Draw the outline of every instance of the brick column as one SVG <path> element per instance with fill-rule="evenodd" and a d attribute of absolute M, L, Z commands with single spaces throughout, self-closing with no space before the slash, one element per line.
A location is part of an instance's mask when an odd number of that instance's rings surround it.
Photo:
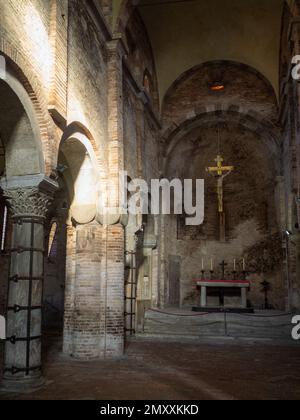
<path fill-rule="evenodd" d="M 124 227 L 120 224 L 106 227 L 105 237 L 106 245 L 106 275 L 104 291 L 105 322 L 104 331 L 105 331 L 103 347 L 104 347 L 104 353 L 106 357 L 119 357 L 124 354 L 125 312 L 124 304 L 125 302 L 124 267 L 124 244 L 125 240 L 124 233 Z"/>
<path fill-rule="evenodd" d="M 97 358 L 101 355 L 100 338 L 100 322 L 102 309 L 100 304 L 101 298 L 101 251 L 102 227 L 96 223 L 76 227 L 75 258 L 75 277 L 73 287 L 73 303 L 74 307 L 73 318 L 73 346 L 72 353 L 74 357 L 82 359 L 92 359 Z"/>
<path fill-rule="evenodd" d="M 109 197 L 108 204 L 111 208 L 119 206 L 119 179 L 120 171 L 124 171 L 124 152 L 123 129 L 123 56 L 125 52 L 121 40 L 117 39 L 108 43 L 108 141 L 109 163 L 108 169 L 109 177 L 115 188 L 109 192 Z M 113 223 L 117 223 L 116 219 Z"/>
<path fill-rule="evenodd" d="M 102 302 L 103 266 L 103 245 L 102 241 L 103 233 L 103 227 L 96 222 L 86 225 L 68 226 L 67 234 L 66 272 L 65 295 L 64 327 L 63 352 L 79 359 L 95 359 L 103 356 L 103 330 L 102 326 L 105 313 L 104 306 Z"/>
<path fill-rule="evenodd" d="M 41 335 L 42 301 L 44 270 L 44 255 L 45 249 L 44 224 L 47 211 L 52 202 L 55 185 L 49 181 L 43 181 L 39 185 L 26 188 L 3 188 L 4 194 L 10 206 L 12 217 L 12 231 L 11 254 L 8 294 L 7 323 L 7 338 L 5 355 L 4 388 L 22 390 L 27 387 L 39 386 L 42 382 L 41 377 Z"/>
<path fill-rule="evenodd" d="M 121 214 L 117 210 L 116 214 L 111 214 L 107 219 L 103 240 L 105 243 L 105 259 L 106 263 L 103 296 L 105 311 L 105 318 L 103 342 L 104 354 L 111 357 L 119 357 L 123 355 L 124 349 L 124 310 L 125 288 L 124 282 L 125 266 L 124 268 L 125 242 L 124 227 L 121 223 Z M 120 187 L 119 180 L 120 171 L 124 171 L 124 152 L 123 129 L 123 57 L 125 53 L 124 46 L 121 39 L 116 39 L 108 43 L 108 128 L 109 160 L 108 177 L 113 182 L 114 188 L 109 191 L 108 202 L 108 207 L 117 209 L 120 207 L 119 194 Z"/>
<path fill-rule="evenodd" d="M 63 352 L 66 354 L 73 354 L 73 332 L 74 310 L 74 290 L 75 280 L 76 266 L 75 262 L 76 248 L 76 228 L 72 225 L 68 225 L 67 228 L 66 253 L 66 265 L 65 288 L 64 315 L 64 322 L 63 345 Z"/>

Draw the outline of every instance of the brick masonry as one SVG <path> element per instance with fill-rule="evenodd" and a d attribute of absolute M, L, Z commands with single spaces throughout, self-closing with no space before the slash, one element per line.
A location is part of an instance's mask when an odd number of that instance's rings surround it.
<path fill-rule="evenodd" d="M 168 91 L 163 104 L 163 128 L 167 149 L 164 166 L 167 178 L 194 179 L 205 179 L 205 218 L 203 226 L 193 227 L 185 227 L 185 217 L 166 218 L 162 241 L 166 241 L 164 248 L 164 258 L 166 262 L 164 291 L 166 304 L 170 303 L 174 294 L 172 290 L 175 286 L 182 305 L 198 304 L 199 294 L 193 287 L 193 279 L 201 277 L 201 262 L 203 258 L 207 275 L 209 271 L 211 257 L 214 261 L 215 277 L 221 277 L 221 270 L 219 264 L 223 260 L 227 261 L 226 275 L 228 279 L 232 277 L 234 259 L 240 261 L 245 258 L 252 282 L 252 288 L 249 299 L 256 308 L 264 304 L 264 297 L 261 290 L 260 282 L 267 279 L 271 284 L 270 300 L 273 307 L 285 310 L 285 286 L 282 276 L 284 268 L 284 250 L 282 249 L 281 222 L 277 207 L 278 192 L 276 179 L 280 174 L 280 151 L 278 144 L 280 133 L 277 122 L 277 101 L 272 87 L 254 70 L 239 64 L 220 61 L 197 67 L 180 77 Z M 225 165 L 233 165 L 236 170 L 224 181 L 224 203 L 226 214 L 226 245 L 219 242 L 219 225 L 217 208 L 216 179 L 206 173 L 206 166 L 212 166 L 219 150 L 225 160 Z M 217 81 L 225 85 L 224 91 L 212 92 L 209 87 Z M 179 272 L 174 273 L 173 264 L 178 264 Z"/>
<path fill-rule="evenodd" d="M 87 152 L 95 157 L 95 169 L 100 179 L 113 180 L 107 199 L 110 205 L 118 205 L 118 171 L 126 169 L 131 177 L 142 177 L 148 180 L 162 176 L 202 176 L 205 165 L 211 162 L 216 152 L 215 143 L 216 125 L 223 123 L 224 152 L 227 160 L 239 168 L 226 185 L 227 227 L 229 244 L 221 248 L 217 241 L 214 187 L 211 179 L 207 185 L 207 218 L 204 226 L 196 230 L 185 228 L 178 220 L 158 218 L 151 233 L 157 241 L 154 249 L 144 251 L 148 263 L 141 266 L 140 279 L 147 281 L 149 273 L 151 278 L 151 302 L 155 307 L 168 305 L 170 293 L 169 262 L 179 263 L 182 275 L 182 302 L 189 298 L 191 278 L 198 273 L 199 258 L 203 251 L 230 259 L 246 254 L 250 261 L 264 249 L 276 256 L 273 266 L 269 267 L 265 277 L 273 283 L 272 302 L 277 308 L 284 308 L 287 280 L 284 274 L 289 270 L 292 306 L 299 309 L 299 246 L 290 243 L 289 260 L 278 257 L 278 247 L 272 248 L 272 239 L 281 229 L 290 228 L 297 235 L 296 223 L 299 219 L 299 205 L 294 201 L 299 189 L 299 162 L 298 109 L 299 87 L 287 77 L 290 57 L 299 50 L 299 29 L 297 24 L 288 32 L 293 13 L 299 13 L 297 8 L 285 12 L 282 40 L 280 107 L 271 86 L 260 74 L 244 65 L 221 61 L 199 66 L 182 75 L 170 88 L 165 98 L 161 98 L 162 111 L 160 116 L 156 69 L 150 42 L 142 20 L 130 1 L 124 1 L 116 25 L 117 35 L 112 33 L 112 3 L 106 0 L 97 3 L 77 0 L 1 0 L 0 29 L 0 50 L 7 58 L 9 70 L 23 87 L 31 103 L 35 121 L 34 132 L 41 142 L 41 151 L 46 175 L 57 179 L 64 190 L 65 211 L 71 205 L 77 180 L 56 174 L 57 162 L 65 164 L 61 153 L 60 142 L 74 138 L 84 142 Z M 65 291 L 54 292 L 64 294 L 64 351 L 78 358 L 120 357 L 124 349 L 124 258 L 125 244 L 130 242 L 118 213 L 102 225 L 97 215 L 88 224 L 78 224 L 69 213 L 60 223 L 66 244 L 66 270 Z M 0 310 L 6 299 L 7 259 L 1 258 Z M 254 266 L 255 285 L 250 299 L 258 305 L 262 303 L 259 285 L 262 273 Z M 220 78 L 225 82 L 225 92 L 213 95 L 208 85 Z M 46 281 L 53 275 L 54 269 L 46 267 Z M 60 252 L 59 266 L 65 263 L 65 252 Z M 55 217 L 60 209 L 53 208 L 51 215 Z M 248 190 L 239 188 L 241 179 Z M 145 290 L 139 290 L 139 296 L 147 295 Z M 78 161 L 70 162 L 75 169 Z M 232 205 L 235 198 L 240 206 Z"/>

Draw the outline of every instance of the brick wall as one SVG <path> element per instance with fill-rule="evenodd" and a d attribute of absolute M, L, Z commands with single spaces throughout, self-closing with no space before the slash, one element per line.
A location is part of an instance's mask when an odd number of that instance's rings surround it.
<path fill-rule="evenodd" d="M 284 9 L 283 24 L 281 43 L 280 72 L 280 120 L 282 127 L 282 155 L 283 171 L 284 193 L 284 208 L 282 222 L 283 229 L 291 231 L 293 234 L 292 241 L 284 240 L 284 252 L 287 248 L 287 257 L 285 261 L 285 284 L 289 284 L 290 309 L 299 310 L 300 306 L 299 280 L 300 264 L 299 252 L 300 248 L 299 236 L 300 208 L 296 198 L 299 197 L 300 152 L 299 133 L 299 101 L 300 93 L 299 84 L 294 82 L 290 76 L 291 66 L 291 61 L 293 56 L 299 54 L 300 39 L 299 32 L 300 29 L 299 24 L 293 24 L 291 30 L 291 20 L 298 19 L 299 13 L 297 2 L 290 2 L 294 4 L 291 9 L 286 5 Z"/>
<path fill-rule="evenodd" d="M 45 149 L 45 159 L 48 176 L 56 166 L 59 145 L 62 136 L 68 137 L 67 126 L 83 132 L 93 148 L 101 177 L 113 179 L 115 184 L 109 196 L 110 205 L 118 204 L 118 176 L 120 170 L 127 169 L 131 177 L 142 177 L 149 181 L 162 175 L 185 176 L 184 170 L 190 168 L 189 177 L 202 176 L 205 166 L 214 159 L 216 151 L 216 119 L 224 123 L 224 152 L 229 162 L 239 168 L 226 183 L 226 197 L 228 244 L 223 246 L 218 243 L 217 220 L 213 179 L 207 182 L 206 222 L 201 228 L 186 228 L 176 219 L 159 219 L 160 242 L 149 263 L 153 272 L 153 303 L 163 305 L 168 302 L 168 279 L 169 256 L 185 258 L 182 268 L 183 286 L 182 298 L 186 300 L 190 291 L 190 279 L 198 272 L 199 259 L 203 252 L 231 260 L 244 254 L 255 255 L 266 245 L 269 255 L 273 248 L 268 241 L 278 229 L 276 222 L 275 180 L 280 168 L 271 164 L 279 161 L 275 139 L 279 139 L 277 123 L 277 103 L 273 90 L 263 77 L 254 70 L 240 64 L 217 62 L 211 65 L 203 65 L 184 74 L 169 90 L 163 103 L 163 132 L 165 143 L 160 144 L 160 125 L 156 116 L 159 106 L 155 65 L 146 30 L 137 11 L 128 19 L 126 28 L 121 26 L 125 48 L 120 40 L 112 40 L 99 15 L 89 7 L 91 3 L 78 0 L 9 0 L 1 2 L 0 29 L 0 47 L 20 68 L 17 74 L 32 99 Z M 74 227 L 68 220 L 67 239 L 64 345 L 65 351 L 78 357 L 91 358 L 105 355 L 120 356 L 123 350 L 124 318 L 124 227 L 119 224 L 118 215 L 113 215 L 110 226 L 102 226 L 96 223 Z M 290 85 L 281 87 L 287 94 L 282 97 L 282 123 L 284 127 L 283 159 L 286 191 L 285 203 L 291 203 L 290 198 L 298 192 L 299 166 L 295 116 L 298 102 L 291 104 L 286 98 L 297 96 L 299 92 Z M 282 308 L 283 285 L 280 265 L 282 261 L 278 258 L 276 272 L 271 270 L 265 276 L 273 282 L 272 302 Z M 290 266 L 295 289 L 299 268 L 297 249 L 292 250 Z M 261 303 L 259 284 L 262 277 L 257 269 L 252 298 L 257 305 Z M 173 140 L 175 133 L 185 146 L 168 156 L 168 148 Z M 208 86 L 217 79 L 225 83 L 225 91 L 217 94 L 210 91 Z M 111 17 L 111 2 L 104 0 L 99 4 L 109 24 Z M 148 93 L 143 90 L 145 73 L 151 82 L 147 84 Z M 164 158 L 169 158 L 169 167 L 163 167 Z M 288 205 L 285 214 L 294 214 Z M 285 50 L 285 60 L 293 53 Z M 6 292 L 1 292 L 2 306 Z M 198 122 L 193 128 L 188 124 Z"/>
<path fill-rule="evenodd" d="M 68 51 L 68 0 L 63 0 L 57 1 L 51 1 L 50 20 L 50 39 L 52 50 L 53 63 L 49 99 L 49 110 L 54 118 L 60 123 L 66 121 L 67 115 L 66 111 L 67 101 L 67 83 Z"/>
<path fill-rule="evenodd" d="M 198 297 L 192 290 L 192 278 L 198 277 L 202 256 L 206 262 L 206 267 L 209 268 L 209 259 L 214 258 L 216 265 L 224 259 L 231 264 L 227 269 L 232 270 L 233 261 L 256 251 L 256 259 L 259 260 L 260 241 L 281 229 L 280 221 L 277 216 L 274 192 L 276 188 L 276 178 L 280 173 L 280 152 L 277 146 L 280 138 L 280 132 L 277 127 L 277 101 L 273 90 L 261 75 L 243 65 L 225 62 L 216 62 L 194 68 L 179 78 L 169 90 L 163 103 L 163 128 L 166 144 L 170 149 L 179 143 L 176 153 L 167 157 L 168 176 L 186 176 L 206 178 L 206 190 L 205 221 L 202 227 L 185 227 L 182 218 L 167 222 L 164 256 L 166 263 L 164 274 L 166 281 L 162 290 L 168 302 L 169 288 L 168 256 L 182 256 L 181 273 L 181 302 L 189 304 L 195 302 Z M 213 160 L 218 152 L 218 128 L 221 134 L 220 143 L 225 163 L 236 166 L 236 171 L 225 180 L 225 196 L 227 244 L 223 245 L 218 242 L 219 228 L 214 179 L 205 173 L 205 167 L 214 164 Z M 283 255 L 279 238 L 277 242 L 276 260 L 273 268 L 263 275 L 261 267 L 251 268 L 254 285 L 250 298 L 253 304 L 258 306 L 263 303 L 263 296 L 260 291 L 260 280 L 265 277 L 272 282 L 272 304 L 280 309 L 285 307 L 284 301 L 285 291 L 283 273 Z M 225 90 L 217 93 L 210 90 L 210 84 L 217 81 L 224 84 Z M 170 246 L 170 236 L 174 238 L 173 246 Z M 191 168 L 187 175 L 182 168 Z M 272 255 L 271 239 L 268 253 Z M 251 238 L 252 244 L 247 242 L 247 238 Z"/>
<path fill-rule="evenodd" d="M 68 124 L 78 122 L 88 129 L 91 134 L 100 153 L 101 159 L 101 165 L 105 168 L 107 160 L 107 127 L 108 121 L 107 98 L 107 83 L 106 40 L 104 35 L 98 28 L 88 12 L 83 2 L 79 0 L 72 0 L 70 4 L 69 17 L 70 21 L 69 28 L 69 36 L 68 59 L 69 64 L 68 85 Z"/>
<path fill-rule="evenodd" d="M 102 12 L 106 19 L 107 23 L 111 25 L 112 23 L 112 1 L 110 0 L 100 0 L 100 7 L 101 5 Z"/>
<path fill-rule="evenodd" d="M 238 112 L 244 115 L 250 114 L 260 120 L 264 120 L 276 124 L 277 120 L 277 102 L 274 90 L 270 84 L 256 71 L 242 64 L 236 63 L 217 61 L 212 63 L 201 65 L 190 70 L 184 74 L 171 86 L 164 99 L 163 104 L 163 119 L 164 131 L 167 131 L 172 125 L 176 126 L 183 122 L 203 113 L 228 110 L 232 112 Z M 225 91 L 215 92 L 210 91 L 210 85 L 216 82 L 223 83 L 225 87 Z"/>
<path fill-rule="evenodd" d="M 1 1 L 1 23 L 0 21 L 1 34 L 7 40 L 13 44 L 17 45 L 21 53 L 28 57 L 31 65 L 31 70 L 41 81 L 43 87 L 47 93 L 50 87 L 52 59 L 50 37 L 49 39 L 50 27 L 50 12 L 51 2 L 42 0 L 21 0 L 17 2 L 13 0 Z"/>
<path fill-rule="evenodd" d="M 47 230 L 46 245 L 47 252 L 45 258 L 45 273 L 44 292 L 43 296 L 44 302 L 44 309 L 43 322 L 45 327 L 55 327 L 61 329 L 64 312 L 64 295 L 66 263 L 66 230 L 65 218 L 56 218 L 52 220 L 50 225 Z"/>
<path fill-rule="evenodd" d="M 153 104 L 153 107 L 158 113 L 159 107 L 158 88 L 155 64 L 152 51 L 152 47 L 148 37 L 146 29 L 142 20 L 137 10 L 135 10 L 132 14 L 127 24 L 124 34 L 124 40 L 128 50 L 127 63 L 131 70 L 137 83 L 143 88 L 144 84 L 145 75 L 148 74 L 150 88 L 148 93 Z"/>
<path fill-rule="evenodd" d="M 150 184 L 151 180 L 159 178 L 161 161 L 159 149 L 160 125 L 157 115 L 158 109 L 158 98 L 155 66 L 151 48 L 145 28 L 137 11 L 131 15 L 125 30 L 123 39 L 128 51 L 123 69 L 123 132 L 124 150 L 124 167 L 130 178 L 141 178 Z M 145 244 L 142 239 L 136 244 L 135 232 L 138 228 L 137 224 L 142 224 L 141 220 L 137 221 L 130 218 L 129 225 L 125 230 L 125 246 L 127 251 L 136 250 L 136 260 L 137 268 L 136 277 L 138 281 L 137 292 L 136 320 L 139 325 L 142 312 L 139 312 L 145 303 L 143 286 L 145 276 L 147 276 L 148 291 L 147 306 L 158 305 L 158 289 L 159 277 L 158 254 L 153 253 L 148 249 L 144 248 Z M 126 279 L 133 274 L 127 270 L 125 274 Z M 143 82 L 146 74 L 148 78 L 148 86 Z M 131 296 L 130 285 L 125 292 Z M 143 222 L 148 221 L 145 216 Z M 142 263 L 147 260 L 147 264 Z"/>
<path fill-rule="evenodd" d="M 163 257 L 166 261 L 165 270 L 165 281 L 162 290 L 167 304 L 173 283 L 171 266 L 176 257 L 180 265 L 180 292 L 182 304 L 196 304 L 199 296 L 193 289 L 193 279 L 200 277 L 202 257 L 204 259 L 206 272 L 210 270 L 210 258 L 214 260 L 215 275 L 220 278 L 222 271 L 218 264 L 225 260 L 228 264 L 226 271 L 227 279 L 232 276 L 234 258 L 239 262 L 245 257 L 253 285 L 249 298 L 254 306 L 262 306 L 264 297 L 259 283 L 265 279 L 271 282 L 272 288 L 270 295 L 271 303 L 277 308 L 284 309 L 285 305 L 284 297 L 286 293 L 284 285 L 283 270 L 283 255 L 280 230 L 281 222 L 278 218 L 277 205 L 275 196 L 277 177 L 280 173 L 280 151 L 277 145 L 280 137 L 277 128 L 277 101 L 273 90 L 261 75 L 245 66 L 234 63 L 218 62 L 192 69 L 177 80 L 166 95 L 163 106 L 163 128 L 166 144 L 166 157 L 165 174 L 168 178 L 205 179 L 205 218 L 203 226 L 185 226 L 185 217 L 177 217 L 165 218 L 162 241 L 164 241 Z M 206 166 L 214 166 L 214 161 L 219 151 L 225 160 L 224 165 L 234 165 L 235 171 L 224 180 L 224 204 L 226 215 L 226 244 L 219 242 L 219 219 L 217 207 L 216 179 L 206 173 Z M 224 84 L 225 90 L 216 93 L 210 90 L 210 84 L 217 81 Z"/>

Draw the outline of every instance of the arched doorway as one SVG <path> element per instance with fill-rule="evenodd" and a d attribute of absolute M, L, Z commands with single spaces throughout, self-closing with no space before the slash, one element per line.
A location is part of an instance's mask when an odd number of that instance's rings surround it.
<path fill-rule="evenodd" d="M 102 192 L 97 159 L 89 138 L 78 127 L 75 131 L 62 141 L 58 158 L 58 173 L 60 186 L 59 197 L 52 221 L 60 221 L 58 226 L 63 233 L 66 246 L 66 253 L 57 255 L 61 266 L 65 263 L 63 292 L 64 296 L 63 336 L 63 352 L 78 359 L 94 359 L 105 355 L 105 319 L 106 309 L 105 305 L 106 297 L 105 256 L 106 252 L 103 227 L 97 220 L 98 201 Z M 61 302 L 61 275 L 56 271 L 56 288 L 57 300 Z"/>
<path fill-rule="evenodd" d="M 44 246 L 44 224 L 48 209 L 51 204 L 56 187 L 56 182 L 44 176 L 45 170 L 42 136 L 40 129 L 40 122 L 37 118 L 33 104 L 25 89 L 8 63 L 5 79 L 0 79 L 0 97 L 2 98 L 0 106 L 1 160 L 1 177 L 0 184 L 2 195 L 0 206 L 3 211 L 1 220 L 2 230 L 2 247 L 3 251 L 1 264 L 4 268 L 1 278 L 1 285 L 7 299 L 6 311 L 7 323 L 7 336 L 3 371 L 4 377 L 4 386 L 10 389 L 22 389 L 27 386 L 35 386 L 41 383 L 41 343 L 42 297 L 44 274 L 43 266 Z"/>

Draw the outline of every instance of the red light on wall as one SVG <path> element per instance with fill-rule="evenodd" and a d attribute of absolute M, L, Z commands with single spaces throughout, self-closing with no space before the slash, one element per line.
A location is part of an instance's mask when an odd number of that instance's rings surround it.
<path fill-rule="evenodd" d="M 225 90 L 225 85 L 221 83 L 215 83 L 210 86 L 210 90 L 214 92 L 220 92 Z"/>

